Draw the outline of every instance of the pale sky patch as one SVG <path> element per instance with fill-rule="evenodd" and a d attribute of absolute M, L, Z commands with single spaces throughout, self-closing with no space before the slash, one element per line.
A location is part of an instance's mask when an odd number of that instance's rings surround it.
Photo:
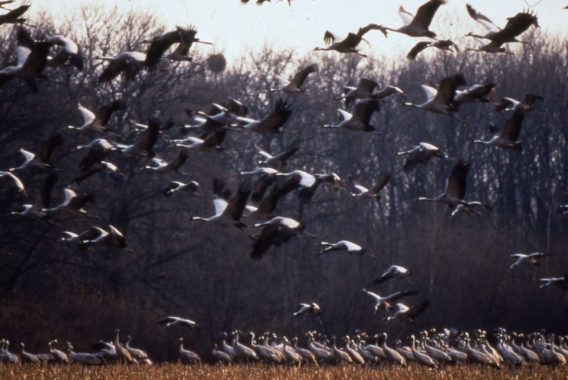
<path fill-rule="evenodd" d="M 229 59 L 235 58 L 247 51 L 253 51 L 265 45 L 280 49 L 294 49 L 299 56 L 310 54 L 318 55 L 335 53 L 311 52 L 315 46 L 324 46 L 322 38 L 325 31 L 329 30 L 342 39 L 348 32 L 356 32 L 358 28 L 373 23 L 394 27 L 402 25 L 397 8 L 402 5 L 412 13 L 426 0 L 294 0 L 291 7 L 284 1 L 274 0 L 261 6 L 254 4 L 255 0 L 246 5 L 241 5 L 239 0 L 94 0 L 87 1 L 69 0 L 33 0 L 31 14 L 46 10 L 57 20 L 74 12 L 82 4 L 103 4 L 109 8 L 115 5 L 124 10 L 137 10 L 154 14 L 168 28 L 193 24 L 199 28 L 198 38 L 215 43 L 214 48 L 198 47 L 205 52 L 224 51 Z M 467 1 L 448 0 L 447 4 L 440 7 L 430 27 L 441 38 L 457 38 L 456 43 L 462 47 L 478 45 L 471 39 L 462 38 L 469 31 L 484 32 L 483 28 L 467 16 L 464 4 L 469 3 L 482 13 L 490 17 L 497 25 L 504 26 L 507 18 L 523 10 L 530 9 L 537 14 L 542 31 L 564 38 L 568 35 L 568 10 L 561 9 L 568 4 L 568 0 L 474 0 Z M 420 40 L 391 32 L 387 39 L 378 31 L 372 31 L 366 37 L 371 46 L 360 45 L 362 52 L 379 56 L 400 55 Z"/>

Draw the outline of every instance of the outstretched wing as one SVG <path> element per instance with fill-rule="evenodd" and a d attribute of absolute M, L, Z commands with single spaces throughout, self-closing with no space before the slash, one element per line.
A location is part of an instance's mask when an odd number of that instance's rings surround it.
<path fill-rule="evenodd" d="M 291 83 L 297 86 L 298 88 L 301 87 L 304 82 L 310 73 L 317 72 L 318 68 L 317 64 L 312 64 L 308 66 L 297 72 L 294 76 L 291 81 Z"/>
<path fill-rule="evenodd" d="M 493 23 L 491 19 L 483 14 L 474 9 L 471 5 L 467 4 L 466 3 L 466 7 L 467 11 L 471 18 L 472 18 L 479 23 L 489 31 L 496 31 L 500 29 L 497 25 Z"/>
<path fill-rule="evenodd" d="M 416 44 L 409 52 L 406 57 L 410 60 L 414 60 L 420 52 L 432 45 L 432 43 L 427 41 L 421 41 Z"/>
<path fill-rule="evenodd" d="M 414 18 L 410 24 L 419 24 L 427 30 L 434 16 L 439 7 L 447 1 L 443 0 L 431 0 L 419 7 Z"/>

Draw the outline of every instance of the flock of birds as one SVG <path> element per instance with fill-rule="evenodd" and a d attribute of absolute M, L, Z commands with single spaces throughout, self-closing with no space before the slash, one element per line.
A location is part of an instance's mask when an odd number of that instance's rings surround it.
<path fill-rule="evenodd" d="M 497 368 L 504 366 L 521 366 L 527 364 L 566 365 L 568 358 L 568 336 L 557 336 L 543 332 L 523 333 L 509 333 L 503 328 L 497 328 L 490 339 L 487 332 L 479 329 L 472 332 L 445 329 L 441 331 L 434 329 L 420 331 L 418 338 L 412 334 L 406 340 L 397 339 L 394 346 L 389 346 L 387 333 L 371 335 L 357 330 L 354 336 L 343 336 L 344 346 L 338 346 L 336 336 L 328 337 L 314 331 L 306 331 L 306 347 L 298 346 L 298 337 L 290 338 L 266 331 L 257 341 L 255 332 L 245 334 L 238 330 L 233 331 L 228 342 L 229 334 L 225 333 L 219 344 L 215 343 L 210 353 L 213 360 L 221 364 L 246 363 L 263 363 L 275 365 L 393 365 L 405 367 L 412 362 L 432 368 L 469 363 L 476 363 Z M 66 342 L 66 350 L 58 349 L 58 340 L 48 342 L 49 352 L 35 354 L 27 351 L 24 343 L 20 343 L 20 355 L 9 350 L 9 341 L 5 339 L 0 340 L 0 363 L 15 364 L 25 363 L 44 364 L 48 363 L 61 364 L 73 363 L 92 366 L 118 363 L 152 365 L 153 361 L 144 350 L 130 346 L 131 336 L 122 344 L 117 328 L 114 341 L 100 340 L 93 345 L 94 352 L 76 352 L 71 342 Z M 187 364 L 201 364 L 202 360 L 199 354 L 184 347 L 184 338 L 179 338 L 178 361 Z M 241 337 L 250 336 L 249 343 L 245 343 Z M 313 307 L 310 312 L 315 313 Z M 195 328 L 194 323 L 189 326 Z"/>
<path fill-rule="evenodd" d="M 69 127 L 52 136 L 34 151 L 20 148 L 23 162 L 0 173 L 26 201 L 11 213 L 15 216 L 42 218 L 66 210 L 89 215 L 88 206 L 94 202 L 94 194 L 81 192 L 79 184 L 101 171 L 120 176 L 121 170 L 111 159 L 117 155 L 145 163 L 144 170 L 162 173 L 169 177 L 177 173 L 192 152 L 222 151 L 226 133 L 247 133 L 268 136 L 280 133 L 294 111 L 286 97 L 304 93 L 303 84 L 319 70 L 315 63 L 301 69 L 281 86 L 269 91 L 285 94 L 274 103 L 272 111 L 257 118 L 250 118 L 247 106 L 235 99 L 211 106 L 209 110 L 189 111 L 193 123 L 182 127 L 186 137 L 176 139 L 166 133 L 172 125 L 163 125 L 158 114 L 150 117 L 147 124 L 132 122 L 137 138 L 129 143 L 114 141 L 107 126 L 113 114 L 128 107 L 123 100 L 115 100 L 94 111 L 79 103 L 82 125 Z M 308 349 L 297 347 L 297 340 L 265 333 L 259 345 L 251 332 L 250 348 L 239 341 L 240 332 L 234 332 L 231 344 L 225 340 L 211 352 L 219 361 L 262 360 L 279 363 L 326 362 L 371 363 L 387 361 L 402 365 L 412 360 L 434 367 L 444 364 L 471 360 L 497 366 L 504 362 L 517 365 L 530 361 L 565 365 L 568 352 L 565 337 L 546 336 L 540 333 L 511 335 L 500 329 L 495 335 L 495 348 L 490 344 L 484 332 L 454 334 L 446 331 L 425 331 L 408 346 L 388 347 L 385 333 L 372 339 L 382 338 L 382 344 L 372 344 L 364 333 L 344 337 L 345 347 L 339 348 L 334 340 L 308 333 Z M 194 216 L 190 219 L 240 229 L 253 239 L 250 257 L 258 261 L 273 247 L 282 245 L 296 235 L 318 240 L 321 255 L 334 251 L 363 254 L 367 248 L 346 239 L 333 242 L 323 241 L 305 229 L 300 208 L 298 220 L 276 211 L 280 201 L 290 193 L 296 193 L 302 206 L 310 201 L 320 186 L 329 186 L 353 196 L 380 201 L 382 190 L 393 176 L 387 172 L 369 188 L 352 178 L 350 185 L 335 173 L 310 173 L 301 169 L 286 171 L 287 161 L 301 148 L 294 145 L 274 154 L 255 145 L 260 160 L 256 168 L 241 172 L 235 189 L 222 179 L 213 179 L 213 215 Z M 467 88 L 464 74 L 456 73 L 440 80 L 437 86 L 422 85 L 427 99 L 419 104 L 411 102 L 400 87 L 389 85 L 377 91 L 378 82 L 361 77 L 357 86 L 347 87 L 338 100 L 343 100 L 345 107 L 338 109 L 342 121 L 320 126 L 331 129 L 345 129 L 358 133 L 373 133 L 372 115 L 380 111 L 381 100 L 391 96 L 404 98 L 403 106 L 446 115 L 464 123 L 458 116 L 460 108 L 472 103 L 485 103 L 494 106 L 497 112 L 509 112 L 510 116 L 501 130 L 488 139 L 473 142 L 517 151 L 521 149 L 520 132 L 524 120 L 544 98 L 529 92 L 520 101 L 512 98 L 495 99 L 495 83 L 480 83 Z M 38 83 L 49 80 L 46 68 L 74 67 L 83 71 L 84 58 L 78 45 L 66 36 L 52 35 L 36 40 L 22 25 L 17 28 L 17 64 L 0 69 L 0 89 L 10 80 L 24 80 L 32 92 L 40 91 Z M 95 58 L 108 62 L 99 75 L 101 85 L 114 81 L 122 74 L 125 81 L 132 80 L 144 70 L 155 70 L 163 60 L 192 62 L 189 50 L 194 43 L 209 43 L 198 40 L 196 27 L 178 27 L 148 41 L 147 51 L 122 51 L 113 56 L 102 56 Z M 413 15 L 400 7 L 405 25 L 399 28 L 370 24 L 340 40 L 330 32 L 325 32 L 326 47 L 314 49 L 364 56 L 356 48 L 368 31 L 379 30 L 386 38 L 391 31 L 430 39 L 418 43 L 407 56 L 412 59 L 429 46 L 448 51 L 457 47 L 451 40 L 439 40 L 429 26 L 437 10 L 445 1 L 429 0 Z M 68 341 L 66 353 L 56 348 L 57 341 L 49 342 L 49 354 L 29 354 L 22 343 L 21 359 L 35 362 L 50 361 L 101 364 L 117 360 L 131 362 L 152 363 L 143 351 L 121 343 L 117 332 L 114 342 L 100 342 L 100 352 L 79 354 Z M 504 53 L 506 44 L 522 42 L 517 38 L 532 26 L 538 27 L 537 16 L 526 11 L 510 17 L 503 28 L 499 28 L 486 16 L 467 5 L 468 15 L 488 29 L 485 35 L 469 34 L 490 43 L 472 50 L 488 53 Z M 480 201 L 465 199 L 470 162 L 457 159 L 448 177 L 444 191 L 435 197 L 419 197 L 419 201 L 441 202 L 448 206 L 451 217 L 463 212 L 478 216 L 490 206 Z M 64 188 L 61 204 L 52 204 L 52 193 L 60 175 L 51 160 L 55 150 L 65 145 L 67 132 L 86 137 L 85 144 L 76 146 L 72 151 L 86 151 L 73 182 Z M 374 291 L 362 289 L 375 303 L 374 312 L 387 311 L 386 321 L 398 319 L 411 323 L 431 304 L 427 298 L 411 306 L 399 299 L 417 294 L 417 290 L 402 290 L 386 296 Z M 84 231 L 62 231 L 61 240 L 82 247 L 103 244 L 118 248 L 127 247 L 126 236 L 115 226 L 94 224 Z M 447 159 L 444 150 L 428 142 L 419 142 L 415 147 L 398 152 L 404 159 L 404 171 L 409 172 L 434 158 Z M 39 201 L 32 199 L 19 175 L 33 168 L 45 170 L 47 174 L 39 192 Z M 202 186 L 197 182 L 171 179 L 162 191 L 165 197 L 183 191 L 197 193 Z M 25 3 L 0 16 L 0 24 L 25 24 L 24 14 L 31 4 Z M 524 264 L 534 266 L 549 253 L 514 253 L 511 269 Z M 410 270 L 393 264 L 375 280 L 376 285 L 393 278 L 410 276 Z M 317 318 L 322 312 L 316 302 L 301 303 L 294 315 L 310 314 Z M 568 276 L 540 278 L 541 287 L 552 285 L 568 290 Z M 196 322 L 172 315 L 161 322 L 164 326 L 181 325 L 196 327 Z M 9 341 L 2 340 L 0 361 L 17 362 L 20 358 L 9 351 Z M 184 347 L 180 338 L 179 358 L 189 362 L 200 362 L 200 356 Z M 176 158 L 169 162 L 159 156 L 174 149 L 178 151 Z M 2 9 L 15 1 L 0 1 Z M 167 146 L 162 152 L 154 151 L 161 146 Z"/>

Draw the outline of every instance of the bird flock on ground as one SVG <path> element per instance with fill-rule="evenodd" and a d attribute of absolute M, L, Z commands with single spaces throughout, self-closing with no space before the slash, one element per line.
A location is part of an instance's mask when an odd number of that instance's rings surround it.
<path fill-rule="evenodd" d="M 218 343 L 213 344 L 210 355 L 215 362 L 228 365 L 239 363 L 264 363 L 274 365 L 315 365 L 391 365 L 405 367 L 412 363 L 438 369 L 444 366 L 474 363 L 500 368 L 504 366 L 513 367 L 532 364 L 553 365 L 566 365 L 568 358 L 568 336 L 557 336 L 538 331 L 528 334 L 514 332 L 510 333 L 503 328 L 497 328 L 491 335 L 480 329 L 472 332 L 447 329 L 439 331 L 435 329 L 423 330 L 417 336 L 411 335 L 389 345 L 387 332 L 372 335 L 356 330 L 354 336 L 347 335 L 339 339 L 313 331 L 305 332 L 305 347 L 298 346 L 299 337 L 290 338 L 269 332 L 263 333 L 257 341 L 255 332 L 244 333 L 236 329 L 230 335 L 225 332 Z M 152 365 L 153 361 L 144 350 L 130 345 L 132 336 L 128 336 L 123 344 L 120 339 L 118 328 L 113 341 L 100 340 L 92 344 L 92 352 L 76 352 L 71 342 L 67 341 L 63 350 L 56 339 L 49 342 L 47 352 L 35 354 L 27 351 L 24 343 L 20 343 L 19 355 L 9 350 L 10 341 L 4 339 L 0 340 L 0 363 L 17 364 L 23 363 L 44 364 L 78 364 L 92 366 L 118 364 Z M 184 347 L 184 338 L 179 338 L 178 361 L 187 364 L 201 364 L 202 360 L 199 354 Z M 300 304 L 295 316 L 308 313 L 317 318 L 321 312 L 316 304 Z M 174 317 L 169 317 L 160 322 L 164 325 L 181 325 L 191 328 L 196 328 L 195 322 Z M 248 337 L 247 343 L 240 337 Z"/>
<path fill-rule="evenodd" d="M 281 86 L 267 91 L 282 94 L 274 103 L 270 113 L 251 118 L 246 105 L 235 99 L 213 104 L 206 110 L 189 111 L 194 123 L 181 127 L 185 136 L 177 139 L 168 133 L 171 126 L 162 122 L 159 115 L 152 115 L 146 124 L 132 120 L 133 140 L 128 142 L 115 141 L 107 126 L 114 113 L 123 111 L 128 105 L 119 98 L 93 111 L 79 102 L 77 109 L 83 124 L 69 126 L 32 149 L 19 148 L 23 160 L 19 165 L 0 171 L 0 182 L 22 195 L 21 208 L 12 210 L 13 216 L 42 218 L 49 224 L 49 216 L 66 210 L 88 215 L 88 206 L 95 201 L 93 194 L 82 192 L 80 184 L 101 171 L 120 177 L 122 171 L 112 160 L 118 155 L 142 163 L 145 170 L 158 172 L 172 178 L 163 189 L 164 196 L 170 197 L 181 191 L 198 194 L 202 186 L 197 181 L 173 179 L 192 152 L 224 151 L 223 141 L 227 133 L 246 133 L 267 136 L 285 133 L 285 125 L 294 111 L 287 98 L 304 93 L 303 85 L 310 75 L 317 75 L 318 65 L 311 64 L 299 69 L 290 80 L 283 78 Z M 498 329 L 489 343 L 487 332 L 423 331 L 418 338 L 410 336 L 411 346 L 406 346 L 399 340 L 394 347 L 388 347 L 386 333 L 372 337 L 362 332 L 343 338 L 344 347 L 337 347 L 336 338 L 307 332 L 308 349 L 297 346 L 298 340 L 264 333 L 258 344 L 252 332 L 249 347 L 238 341 L 243 332 L 233 331 L 230 344 L 225 339 L 211 351 L 216 359 L 227 363 L 259 360 L 277 363 L 332 363 L 344 362 L 357 364 L 387 362 L 403 365 L 412 360 L 435 368 L 447 363 L 474 361 L 498 367 L 503 363 L 518 365 L 528 362 L 565 364 L 568 357 L 567 338 L 542 333 L 514 334 Z M 303 206 L 310 201 L 320 186 L 329 186 L 350 196 L 381 202 L 381 191 L 395 174 L 385 173 L 375 181 L 366 180 L 367 184 L 350 176 L 347 182 L 336 173 L 311 173 L 299 168 L 288 169 L 287 160 L 302 148 L 297 144 L 274 154 L 256 144 L 258 166 L 242 172 L 234 189 L 224 179 L 212 178 L 213 213 L 205 216 L 193 215 L 192 220 L 238 229 L 252 239 L 250 258 L 260 261 L 272 248 L 282 245 L 297 235 L 317 241 L 322 257 L 334 251 L 363 254 L 369 249 L 343 237 L 337 241 L 324 241 L 306 229 L 300 208 L 297 219 L 291 217 L 289 210 L 276 210 L 280 200 L 294 192 Z M 344 129 L 357 133 L 376 133 L 371 117 L 381 109 L 381 100 L 394 96 L 403 99 L 401 106 L 446 115 L 461 123 L 468 123 L 459 117 L 459 109 L 475 102 L 510 114 L 504 126 L 491 137 L 472 142 L 505 149 L 522 150 L 520 133 L 524 119 L 531 114 L 542 97 L 530 92 L 520 99 L 495 97 L 496 83 L 481 83 L 468 86 L 463 74 L 457 73 L 440 79 L 437 86 L 421 85 L 427 99 L 422 103 L 413 103 L 399 87 L 390 84 L 379 90 L 378 82 L 362 77 L 356 86 L 346 86 L 343 94 L 336 97 L 344 105 L 337 110 L 342 120 L 320 126 L 327 129 Z M 31 92 L 41 91 L 41 81 L 49 81 L 48 71 L 68 67 L 83 71 L 84 61 L 80 46 L 63 35 L 48 35 L 35 40 L 25 27 L 27 20 L 23 17 L 30 6 L 29 1 L 9 10 L 14 0 L 0 2 L 5 13 L 0 16 L 0 25 L 16 24 L 16 64 L 0 68 L 0 90 L 9 81 L 25 81 Z M 190 48 L 196 43 L 210 44 L 197 38 L 197 28 L 180 27 L 149 40 L 147 51 L 125 51 L 94 58 L 106 62 L 99 76 L 101 86 L 113 81 L 135 79 L 143 70 L 154 71 L 163 59 L 191 63 Z M 443 50 L 458 49 L 451 40 L 440 40 L 429 27 L 436 12 L 446 1 L 429 0 L 413 14 L 399 7 L 404 26 L 396 28 L 370 24 L 340 39 L 327 30 L 324 35 L 325 47 L 315 47 L 316 51 L 333 51 L 365 57 L 357 48 L 366 33 L 377 30 L 387 38 L 390 31 L 429 39 L 417 43 L 407 55 L 412 61 L 424 49 L 432 47 Z M 101 364 L 117 361 L 152 363 L 144 351 L 130 347 L 130 337 L 122 344 L 117 330 L 114 342 L 99 341 L 96 353 L 77 353 L 70 342 L 66 343 L 67 353 L 57 348 L 57 341 L 49 342 L 49 354 L 31 354 L 21 345 L 21 360 Z M 507 53 L 506 45 L 523 42 L 517 38 L 532 26 L 538 27 L 537 16 L 529 12 L 521 12 L 509 18 L 503 29 L 468 4 L 466 10 L 470 17 L 488 30 L 486 34 L 468 34 L 473 38 L 490 42 L 471 49 L 485 54 Z M 421 197 L 416 200 L 445 203 L 452 217 L 462 213 L 480 215 L 492 206 L 482 201 L 466 199 L 466 185 L 471 163 L 457 158 L 449 175 L 443 192 L 433 197 Z M 66 144 L 65 136 L 71 132 L 84 136 L 85 143 L 72 149 L 85 152 L 73 182 L 64 187 L 62 203 L 53 204 L 51 194 L 60 174 L 51 159 L 55 150 Z M 375 313 L 386 312 L 385 321 L 399 319 L 411 324 L 430 304 L 428 298 L 412 305 L 399 300 L 417 294 L 417 290 L 400 290 L 388 295 L 362 288 L 373 302 Z M 111 223 L 95 224 L 83 231 L 61 230 L 61 242 L 82 247 L 103 244 L 119 248 L 127 247 L 126 235 Z M 436 158 L 450 159 L 442 149 L 429 142 L 418 142 L 412 147 L 402 147 L 398 155 L 404 159 L 403 171 L 410 172 Z M 37 167 L 47 173 L 37 200 L 30 197 L 19 174 Z M 535 266 L 550 252 L 514 253 L 510 271 L 521 265 Z M 376 278 L 375 286 L 395 277 L 409 278 L 410 270 L 393 264 Z M 300 303 L 293 316 L 310 315 L 318 319 L 322 311 L 316 302 Z M 172 316 L 160 321 L 162 325 L 195 328 L 198 324 L 188 319 Z M 552 285 L 568 290 L 568 276 L 540 278 L 541 288 Z M 9 341 L 1 340 L 0 362 L 18 362 L 20 358 L 9 351 Z M 199 355 L 187 349 L 180 338 L 179 358 L 188 362 L 200 362 Z M 172 150 L 177 150 L 177 157 L 169 162 L 159 157 Z M 564 205 L 561 212 L 568 212 L 568 205 Z"/>

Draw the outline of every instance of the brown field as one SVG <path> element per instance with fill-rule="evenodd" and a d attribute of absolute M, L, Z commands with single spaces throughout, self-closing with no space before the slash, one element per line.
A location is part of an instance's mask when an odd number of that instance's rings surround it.
<path fill-rule="evenodd" d="M 497 369 L 472 365 L 449 367 L 439 370 L 431 370 L 424 367 L 415 365 L 405 369 L 398 367 L 356 367 L 352 366 L 338 367 L 304 367 L 300 368 L 290 367 L 280 367 L 256 365 L 249 366 L 237 365 L 231 367 L 210 365 L 189 366 L 173 364 L 166 364 L 154 366 L 126 366 L 120 365 L 105 367 L 88 367 L 76 365 L 64 366 L 48 366 L 40 367 L 31 365 L 17 366 L 0 365 L 0 379 L 5 380 L 43 379 L 47 380 L 62 379 L 90 379 L 94 380 L 117 379 L 151 379 L 155 380 L 178 379 L 244 379 L 248 380 L 269 379 L 273 380 L 286 379 L 319 380 L 324 379 L 336 380 L 365 379 L 394 379 L 398 380 L 411 379 L 453 379 L 457 380 L 468 379 L 517 379 L 521 380 L 534 379 L 568 379 L 568 368 L 545 366 L 526 366 L 522 368 L 506 369 Z"/>

